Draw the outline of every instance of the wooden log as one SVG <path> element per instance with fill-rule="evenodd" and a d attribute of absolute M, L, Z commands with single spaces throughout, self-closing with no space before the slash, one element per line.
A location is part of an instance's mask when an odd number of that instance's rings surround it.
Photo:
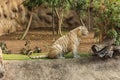
<path fill-rule="evenodd" d="M 91 48 L 93 52 L 92 56 L 93 55 L 98 56 L 102 58 L 108 56 L 109 57 L 113 57 L 114 53 L 116 56 L 116 54 L 120 54 L 120 46 L 116 46 L 114 45 L 115 41 L 115 39 L 111 39 L 113 40 L 109 40 L 103 43 L 99 44 L 94 44 Z"/>

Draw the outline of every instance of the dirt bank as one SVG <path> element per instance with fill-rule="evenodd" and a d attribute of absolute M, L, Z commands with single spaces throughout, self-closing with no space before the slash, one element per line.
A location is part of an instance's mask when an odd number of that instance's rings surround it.
<path fill-rule="evenodd" d="M 23 61 L 5 61 L 6 74 L 3 80 L 120 80 L 120 59 L 113 59 L 103 60 L 92 58 L 85 58 L 83 59 L 63 59 L 45 60 L 41 60 Z"/>

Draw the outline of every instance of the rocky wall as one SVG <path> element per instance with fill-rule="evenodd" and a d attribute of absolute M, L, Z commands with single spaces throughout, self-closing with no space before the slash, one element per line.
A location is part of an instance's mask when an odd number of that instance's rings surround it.
<path fill-rule="evenodd" d="M 29 20 L 29 16 L 28 11 L 23 5 L 23 3 L 22 5 L 23 0 L 0 0 L 0 35 L 8 34 L 16 31 L 19 30 L 25 29 L 27 25 Z M 34 10 L 33 14 L 33 18 L 32 23 L 30 28 L 32 29 L 35 28 L 40 28 L 42 29 L 44 27 L 48 29 L 48 27 L 51 28 L 52 26 L 52 12 L 51 8 L 47 7 L 49 6 L 43 5 L 39 7 L 35 10 Z M 62 27 L 66 27 L 67 29 L 69 26 L 69 29 L 76 27 L 80 25 L 79 17 L 77 15 L 74 10 L 70 10 L 72 11 L 67 11 L 65 14 L 66 17 L 64 17 L 63 23 Z M 57 23 L 55 19 L 55 27 L 57 27 Z M 55 18 L 56 20 L 56 17 Z"/>

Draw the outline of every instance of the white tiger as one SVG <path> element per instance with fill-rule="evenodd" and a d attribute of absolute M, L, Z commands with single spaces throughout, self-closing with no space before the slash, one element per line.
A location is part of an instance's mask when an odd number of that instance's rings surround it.
<path fill-rule="evenodd" d="M 68 52 L 72 52 L 73 53 L 73 57 L 76 58 L 78 58 L 79 57 L 77 53 L 77 50 L 80 43 L 80 40 L 81 36 L 85 36 L 88 35 L 88 31 L 86 27 L 84 26 L 80 26 L 76 28 L 70 31 L 70 32 L 56 40 L 52 45 L 48 54 L 46 55 L 44 55 L 32 57 L 29 55 L 29 57 L 33 59 L 38 58 L 42 58 L 46 57 L 51 58 L 64 58 L 64 55 L 68 53 Z"/>

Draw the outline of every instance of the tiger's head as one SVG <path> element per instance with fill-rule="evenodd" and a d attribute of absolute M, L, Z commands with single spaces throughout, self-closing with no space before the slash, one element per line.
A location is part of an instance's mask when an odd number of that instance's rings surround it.
<path fill-rule="evenodd" d="M 78 27 L 78 31 L 77 35 L 80 36 L 87 36 L 89 32 L 88 33 L 88 29 L 84 26 L 80 26 Z"/>

